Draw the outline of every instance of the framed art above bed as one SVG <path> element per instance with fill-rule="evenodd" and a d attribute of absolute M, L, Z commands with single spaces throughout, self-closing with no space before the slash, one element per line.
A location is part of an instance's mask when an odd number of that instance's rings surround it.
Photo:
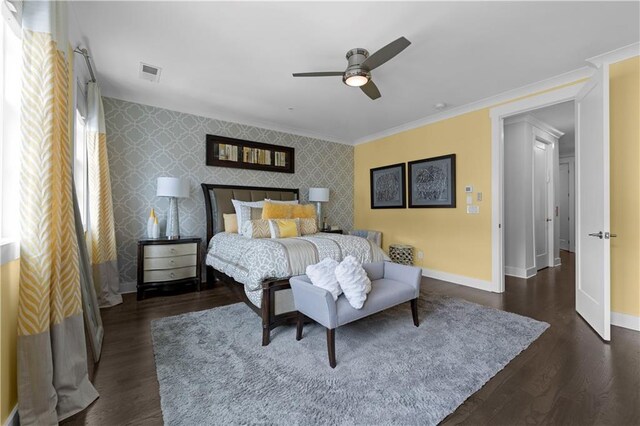
<path fill-rule="evenodd" d="M 292 147 L 255 142 L 232 138 L 214 135 L 206 135 L 206 165 L 211 166 L 235 168 L 270 171 L 286 173 L 295 173 L 295 149 Z"/>

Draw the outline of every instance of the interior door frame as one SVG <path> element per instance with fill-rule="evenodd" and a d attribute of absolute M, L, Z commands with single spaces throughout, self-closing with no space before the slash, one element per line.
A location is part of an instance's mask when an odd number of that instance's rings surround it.
<path fill-rule="evenodd" d="M 492 242 L 492 286 L 496 292 L 501 293 L 505 291 L 504 256 L 504 229 L 502 225 L 504 221 L 504 119 L 511 116 L 569 101 L 575 101 L 577 95 L 585 85 L 585 80 L 554 90 L 495 107 L 490 109 L 490 115 L 492 126 L 492 194 Z"/>
<path fill-rule="evenodd" d="M 559 165 L 567 164 L 569 171 L 569 191 L 568 210 L 570 224 L 569 231 L 569 252 L 575 253 L 575 153 L 570 156 L 561 156 L 559 159 Z"/>

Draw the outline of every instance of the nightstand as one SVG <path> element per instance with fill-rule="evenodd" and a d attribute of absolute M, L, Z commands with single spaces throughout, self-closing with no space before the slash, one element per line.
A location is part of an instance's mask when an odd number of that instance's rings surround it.
<path fill-rule="evenodd" d="M 200 291 L 201 275 L 201 237 L 182 237 L 178 239 L 159 238 L 155 239 L 139 239 L 138 245 L 137 300 L 143 300 L 145 291 L 154 288 L 168 286 L 175 287 L 195 284 L 197 290 Z"/>
<path fill-rule="evenodd" d="M 326 233 L 343 234 L 343 230 L 341 229 L 333 229 L 331 230 L 321 230 L 320 232 Z"/>

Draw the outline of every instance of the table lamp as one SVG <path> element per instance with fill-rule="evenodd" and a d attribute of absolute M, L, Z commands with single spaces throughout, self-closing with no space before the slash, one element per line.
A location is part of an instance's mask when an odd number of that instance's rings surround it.
<path fill-rule="evenodd" d="M 317 206 L 317 213 L 318 229 L 322 228 L 321 227 L 322 214 L 321 213 L 322 205 L 321 203 L 329 201 L 329 194 L 330 190 L 327 188 L 309 188 L 309 202 L 316 202 Z"/>
<path fill-rule="evenodd" d="M 162 197 L 169 197 L 170 203 L 167 219 L 166 235 L 168 239 L 176 239 L 180 238 L 179 227 L 179 219 L 177 198 L 185 198 L 189 196 L 189 186 L 188 181 L 180 178 L 168 177 L 158 177 L 157 182 L 157 196 Z"/>

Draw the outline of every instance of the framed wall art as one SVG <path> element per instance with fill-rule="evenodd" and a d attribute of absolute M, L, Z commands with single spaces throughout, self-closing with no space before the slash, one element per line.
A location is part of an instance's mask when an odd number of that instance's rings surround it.
<path fill-rule="evenodd" d="M 455 162 L 456 157 L 455 154 L 448 155 L 413 161 L 408 163 L 409 167 L 409 208 L 456 208 L 456 196 L 455 179 L 456 175 Z"/>
<path fill-rule="evenodd" d="M 405 196 L 406 188 L 406 170 L 405 163 L 391 165 L 377 168 L 370 169 L 371 209 L 396 208 L 406 208 L 406 202 Z"/>
<path fill-rule="evenodd" d="M 237 168 L 270 171 L 286 173 L 295 173 L 294 159 L 295 149 L 290 147 L 254 142 L 214 135 L 206 135 L 206 165 L 211 166 Z"/>

